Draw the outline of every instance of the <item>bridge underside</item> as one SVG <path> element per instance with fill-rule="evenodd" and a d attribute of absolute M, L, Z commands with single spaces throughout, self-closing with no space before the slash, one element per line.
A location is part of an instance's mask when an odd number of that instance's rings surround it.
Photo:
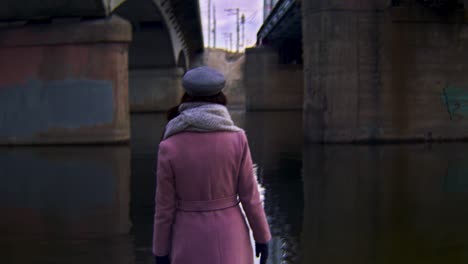
<path fill-rule="evenodd" d="M 96 0 L 42 1 L 40 6 L 34 1 L 21 1 L 7 0 L 6 8 L 0 10 L 0 73 L 0 140 L 0 144 L 102 143 L 128 141 L 130 136 L 129 117 L 130 108 L 136 111 L 153 111 L 164 110 L 177 103 L 181 93 L 180 77 L 199 53 L 203 51 L 203 43 L 199 13 L 198 1 L 170 1 L 150 0 L 112 1 Z"/>
<path fill-rule="evenodd" d="M 185 71 L 190 67 L 190 63 L 195 56 L 203 51 L 203 43 L 200 23 L 193 23 L 193 21 L 200 21 L 198 9 L 198 1 L 175 1 L 155 2 L 151 0 L 134 0 L 123 3 L 114 12 L 131 22 L 133 29 L 133 40 L 129 48 L 129 76 L 130 98 L 130 108 L 132 112 L 164 111 L 177 104 L 182 94 L 181 77 Z"/>
<path fill-rule="evenodd" d="M 275 49 L 278 53 L 280 62 L 283 64 L 302 64 L 302 21 L 300 1 L 288 0 L 283 0 L 279 1 L 258 32 L 257 41 L 259 46 L 267 46 Z"/>

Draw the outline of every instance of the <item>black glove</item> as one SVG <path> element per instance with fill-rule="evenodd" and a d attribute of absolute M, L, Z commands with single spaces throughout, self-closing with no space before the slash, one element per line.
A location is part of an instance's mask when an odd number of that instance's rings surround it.
<path fill-rule="evenodd" d="M 257 257 L 259 257 L 261 253 L 260 261 L 260 264 L 266 264 L 269 252 L 268 245 L 267 243 L 255 243 L 256 258 Z"/>
<path fill-rule="evenodd" d="M 168 255 L 164 256 L 155 256 L 155 264 L 170 264 L 170 260 Z"/>

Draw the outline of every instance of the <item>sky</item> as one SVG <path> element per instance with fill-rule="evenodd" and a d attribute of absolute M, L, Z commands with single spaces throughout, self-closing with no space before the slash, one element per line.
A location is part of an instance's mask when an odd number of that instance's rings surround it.
<path fill-rule="evenodd" d="M 229 38 L 224 36 L 232 32 L 232 48 L 234 52 L 236 49 L 237 38 L 236 23 L 236 15 L 230 15 L 224 9 L 232 9 L 239 8 L 239 13 L 245 15 L 245 38 L 246 46 L 249 47 L 254 45 L 256 41 L 256 35 L 263 22 L 263 0 L 211 0 L 212 9 L 211 28 L 213 30 L 213 5 L 216 9 L 216 48 L 229 49 Z M 199 0 L 201 12 L 204 40 L 205 46 L 208 46 L 208 0 Z M 240 45 L 242 45 L 242 29 L 240 26 Z M 210 46 L 213 46 L 213 34 L 211 34 L 211 42 Z M 243 47 L 239 48 L 242 52 Z"/>

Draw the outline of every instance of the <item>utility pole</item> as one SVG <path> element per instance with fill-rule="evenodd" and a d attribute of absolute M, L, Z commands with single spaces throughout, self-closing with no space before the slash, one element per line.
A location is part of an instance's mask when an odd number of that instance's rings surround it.
<path fill-rule="evenodd" d="M 213 5 L 213 47 L 216 48 L 216 7 L 217 6 Z"/>
<path fill-rule="evenodd" d="M 236 22 L 237 40 L 237 44 L 236 51 L 238 54 L 239 50 L 240 42 L 239 33 L 240 21 L 239 12 L 239 8 L 234 8 L 236 9 L 231 8 L 229 9 L 225 9 L 226 12 L 228 12 L 228 15 L 236 15 Z"/>
<path fill-rule="evenodd" d="M 239 50 L 240 46 L 239 48 L 240 43 L 239 32 L 240 21 L 239 12 L 239 8 L 236 9 L 237 27 L 237 45 L 236 52 L 239 53 Z"/>
<path fill-rule="evenodd" d="M 211 0 L 208 0 L 208 45 L 206 46 L 210 47 L 211 41 L 210 42 L 211 38 L 210 40 L 211 34 Z"/>
<path fill-rule="evenodd" d="M 226 51 L 227 49 L 230 53 L 232 50 L 232 33 L 224 32 L 223 34 L 225 38 L 226 47 Z"/>
<path fill-rule="evenodd" d="M 243 13 L 241 17 L 242 33 L 242 46 L 244 50 L 246 48 L 245 43 L 245 16 Z"/>

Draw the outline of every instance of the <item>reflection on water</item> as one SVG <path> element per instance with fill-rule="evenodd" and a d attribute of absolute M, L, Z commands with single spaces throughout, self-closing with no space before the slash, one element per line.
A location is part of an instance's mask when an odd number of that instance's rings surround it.
<path fill-rule="evenodd" d="M 155 163 L 157 152 L 157 147 L 163 132 L 165 121 L 164 115 L 146 114 L 132 115 L 131 123 L 132 127 L 132 143 L 131 141 L 132 154 L 131 201 L 130 217 L 133 224 L 132 231 L 134 238 L 136 263 L 153 263 L 151 250 L 153 223 L 155 186 L 156 180 L 154 175 Z"/>
<path fill-rule="evenodd" d="M 271 257 L 268 263 L 358 263 L 362 264 L 411 263 L 468 263 L 468 156 L 468 144 L 399 145 L 366 146 L 360 145 L 302 146 L 301 112 L 261 112 L 247 113 L 233 111 L 232 116 L 239 125 L 245 128 L 250 142 L 254 162 L 259 165 L 259 181 L 265 189 L 265 207 L 273 236 L 270 246 Z M 151 244 L 154 197 L 154 163 L 164 123 L 164 116 L 160 114 L 132 115 L 132 146 L 42 147 L 0 148 L 0 263 L 152 263 Z"/>
<path fill-rule="evenodd" d="M 258 164 L 259 181 L 265 189 L 265 207 L 273 238 L 270 245 L 271 256 L 269 263 L 279 264 L 300 263 L 301 248 L 300 237 L 302 226 L 303 196 L 301 173 L 302 164 L 301 160 L 302 144 L 302 117 L 300 112 L 290 112 L 251 112 L 245 118 L 245 129 L 248 136 L 254 162 Z"/>
<path fill-rule="evenodd" d="M 129 234 L 131 224 L 128 217 L 130 196 L 129 188 L 130 172 L 130 151 L 128 147 L 116 146 L 112 147 L 68 147 L 0 148 L 0 172 L 2 184 L 0 186 L 0 254 L 2 263 L 101 263 L 105 262 L 122 263 L 132 263 L 132 240 Z"/>
<path fill-rule="evenodd" d="M 468 155 L 468 144 L 437 144 L 435 145 L 336 146 L 304 148 L 304 196 L 303 247 L 304 263 L 448 263 L 468 263 L 468 190 Z"/>

